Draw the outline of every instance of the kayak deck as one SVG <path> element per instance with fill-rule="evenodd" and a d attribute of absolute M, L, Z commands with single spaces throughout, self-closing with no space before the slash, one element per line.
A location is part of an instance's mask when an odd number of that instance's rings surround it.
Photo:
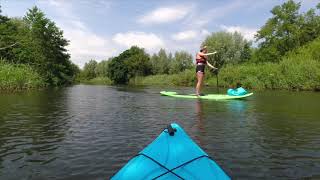
<path fill-rule="evenodd" d="M 112 179 L 230 179 L 220 167 L 195 143 L 191 139 L 178 124 L 172 124 L 170 126 L 176 130 L 172 137 L 169 133 L 167 128 L 150 144 L 137 155 L 130 160 Z"/>
<path fill-rule="evenodd" d="M 174 97 L 181 98 L 199 99 L 217 100 L 222 100 L 235 99 L 239 99 L 251 96 L 254 93 L 249 93 L 245 95 L 237 96 L 232 96 L 225 94 L 209 94 L 202 96 L 198 96 L 195 94 L 178 94 L 177 92 L 167 91 L 161 91 L 160 93 L 161 95 Z"/>

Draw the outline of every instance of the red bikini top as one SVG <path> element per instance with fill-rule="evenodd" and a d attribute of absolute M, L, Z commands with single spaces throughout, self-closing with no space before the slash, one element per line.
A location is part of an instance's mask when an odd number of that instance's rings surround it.
<path fill-rule="evenodd" d="M 206 58 L 205 57 L 200 55 L 201 58 L 200 59 L 196 59 L 196 64 L 201 63 L 206 64 L 207 62 Z"/>

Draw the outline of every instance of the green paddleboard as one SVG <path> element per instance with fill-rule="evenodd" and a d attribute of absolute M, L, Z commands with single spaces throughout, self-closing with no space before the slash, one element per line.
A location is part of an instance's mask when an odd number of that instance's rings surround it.
<path fill-rule="evenodd" d="M 245 98 L 249 96 L 253 95 L 253 93 L 249 93 L 245 95 L 239 96 L 232 96 L 225 94 L 207 94 L 203 96 L 198 96 L 194 94 L 179 94 L 176 92 L 164 91 L 162 91 L 159 93 L 165 96 L 169 96 L 178 98 L 182 98 L 199 99 L 216 100 L 221 100 L 238 99 Z"/>

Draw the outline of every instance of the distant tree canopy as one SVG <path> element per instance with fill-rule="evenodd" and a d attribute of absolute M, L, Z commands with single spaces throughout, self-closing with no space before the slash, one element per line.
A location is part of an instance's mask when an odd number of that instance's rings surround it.
<path fill-rule="evenodd" d="M 192 59 L 192 55 L 188 53 L 185 51 L 181 51 L 179 52 L 175 52 L 174 57 L 172 59 L 170 63 L 169 74 L 175 74 L 183 71 L 187 69 L 189 69 L 193 67 Z"/>
<path fill-rule="evenodd" d="M 86 79 L 92 79 L 96 77 L 97 76 L 96 71 L 97 65 L 98 63 L 94 60 L 90 60 L 89 62 L 85 63 L 82 73 L 82 76 Z"/>
<path fill-rule="evenodd" d="M 72 82 L 76 74 L 80 70 L 70 60 L 70 56 L 65 48 L 69 42 L 63 36 L 63 32 L 57 27 L 53 21 L 45 17 L 45 15 L 38 7 L 34 7 L 28 10 L 23 19 L 17 18 L 10 18 L 0 15 L 0 57 L 10 63 L 15 63 L 28 64 L 34 67 L 46 81 L 47 85 L 60 85 L 70 83 Z"/>
<path fill-rule="evenodd" d="M 208 56 L 209 60 L 209 62 L 213 63 L 215 66 L 220 67 L 224 64 L 226 63 L 230 63 L 234 64 L 244 62 L 250 59 L 251 53 L 251 48 L 250 50 L 251 43 L 245 39 L 244 38 L 241 34 L 237 32 L 231 33 L 221 31 L 223 32 L 217 32 L 213 33 L 206 38 L 202 44 L 202 45 L 206 45 L 208 48 L 208 52 L 218 51 L 217 52 L 217 54 L 212 56 Z"/>
<path fill-rule="evenodd" d="M 145 53 L 144 49 L 140 48 L 136 46 L 132 46 L 131 48 L 123 52 L 118 56 L 113 58 L 110 62 L 108 66 L 108 76 L 114 83 L 119 84 L 124 84 L 128 83 L 128 82 L 131 77 L 138 76 L 145 76 L 151 74 L 151 67 L 149 55 Z"/>
<path fill-rule="evenodd" d="M 155 54 L 151 57 L 143 49 L 136 46 L 132 46 L 131 48 L 123 52 L 118 56 L 99 62 L 99 63 L 94 60 L 90 60 L 84 67 L 80 74 L 80 79 L 90 80 L 96 77 L 107 77 L 111 80 L 116 84 L 124 84 L 128 83 L 129 79 L 133 77 L 140 76 L 145 76 L 153 74 L 174 74 L 183 71 L 192 67 L 192 55 L 187 53 L 183 51 L 179 52 L 175 52 L 174 56 L 170 53 L 168 56 L 164 49 L 160 49 L 159 53 Z"/>
<path fill-rule="evenodd" d="M 166 51 L 164 49 L 160 49 L 158 53 L 157 54 L 153 54 L 151 58 L 152 72 L 154 74 L 174 74 L 183 71 L 192 67 L 192 55 L 184 51 L 176 52 L 175 53 L 173 57 L 171 53 L 167 55 Z"/>
<path fill-rule="evenodd" d="M 107 77 L 108 73 L 108 66 L 111 61 L 109 61 L 113 58 L 109 58 L 109 60 L 104 60 L 98 63 L 95 69 L 95 72 L 96 76 L 101 77 Z"/>
<path fill-rule="evenodd" d="M 315 9 L 311 9 L 304 13 L 300 14 L 299 11 L 301 4 L 300 2 L 296 3 L 294 0 L 290 0 L 279 6 L 275 6 L 271 11 L 273 15 L 266 23 L 258 32 L 256 36 L 258 42 L 261 42 L 258 49 L 257 53 L 258 61 L 265 61 L 278 62 L 282 56 L 286 53 L 311 41 L 320 36 L 320 18 L 319 13 L 317 14 Z M 318 12 L 320 8 L 320 2 L 317 6 Z"/>
<path fill-rule="evenodd" d="M 172 55 L 170 54 L 169 56 L 167 55 L 165 50 L 164 49 L 160 49 L 160 50 L 157 54 L 153 54 L 151 58 L 152 69 L 152 73 L 155 74 L 167 74 L 169 73 L 170 63 L 171 59 L 172 61 Z"/>

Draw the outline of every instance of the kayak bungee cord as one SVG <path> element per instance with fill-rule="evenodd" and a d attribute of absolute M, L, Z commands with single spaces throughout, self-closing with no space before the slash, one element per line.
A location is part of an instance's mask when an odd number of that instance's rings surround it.
<path fill-rule="evenodd" d="M 141 155 L 142 156 L 143 156 L 151 160 L 157 164 L 161 167 L 167 170 L 167 172 L 163 174 L 158 176 L 158 177 L 153 178 L 151 179 L 156 179 L 161 176 L 170 172 L 181 179 L 185 179 L 175 173 L 174 172 L 163 165 L 162 164 L 151 157 L 145 154 L 141 153 L 140 153 L 138 154 L 132 158 L 132 159 L 136 157 Z"/>
<path fill-rule="evenodd" d="M 205 157 L 210 159 L 211 161 L 212 159 L 212 158 L 206 155 L 202 155 L 202 156 L 197 157 L 186 162 L 181 164 L 181 165 L 178 166 L 172 169 L 171 169 L 164 173 L 152 179 L 154 180 L 170 172 L 176 175 L 173 171 L 181 167 L 183 167 L 183 166 L 188 164 L 198 159 L 203 158 Z M 182 179 L 184 179 L 183 177 Z"/>

